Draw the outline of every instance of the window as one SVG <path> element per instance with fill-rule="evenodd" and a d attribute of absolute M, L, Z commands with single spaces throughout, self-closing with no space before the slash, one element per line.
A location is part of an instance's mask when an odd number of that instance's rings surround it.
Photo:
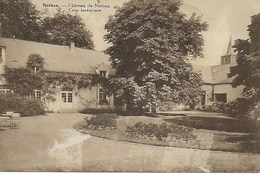
<path fill-rule="evenodd" d="M 100 75 L 103 77 L 106 77 L 106 73 L 108 72 L 105 71 L 100 71 Z"/>
<path fill-rule="evenodd" d="M 227 101 L 227 93 L 218 93 L 220 94 L 215 94 L 215 101 L 219 102 L 223 102 L 226 103 Z"/>
<path fill-rule="evenodd" d="M 68 103 L 72 103 L 72 93 L 68 93 Z"/>
<path fill-rule="evenodd" d="M 33 90 L 31 97 L 37 99 L 41 99 L 41 90 Z"/>
<path fill-rule="evenodd" d="M 222 64 L 230 64 L 231 62 L 231 57 L 229 56 L 223 56 L 222 59 Z"/>
<path fill-rule="evenodd" d="M 0 92 L 3 93 L 10 93 L 12 91 L 6 86 L 8 85 L 0 85 Z"/>
<path fill-rule="evenodd" d="M 34 72 L 35 74 L 40 71 L 40 67 L 39 66 L 35 66 L 34 68 Z"/>
<path fill-rule="evenodd" d="M 101 104 L 105 104 L 107 102 L 106 98 L 106 94 L 104 89 L 102 88 L 100 88 L 99 91 L 99 103 Z"/>
<path fill-rule="evenodd" d="M 231 61 L 230 57 L 225 57 L 224 62 L 224 64 L 230 64 L 231 62 Z"/>
<path fill-rule="evenodd" d="M 73 101 L 73 94 L 72 89 L 64 89 L 62 90 L 62 94 L 61 98 L 62 96 L 62 101 L 65 103 L 72 103 Z"/>

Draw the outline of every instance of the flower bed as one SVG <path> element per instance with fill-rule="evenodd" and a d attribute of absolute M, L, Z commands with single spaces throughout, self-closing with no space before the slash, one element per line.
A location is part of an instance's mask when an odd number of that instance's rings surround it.
<path fill-rule="evenodd" d="M 127 130 L 125 131 L 125 135 L 129 137 L 140 138 L 148 140 L 157 141 L 178 141 L 180 140 L 185 141 L 194 140 L 198 137 L 192 134 L 192 130 L 191 128 L 183 127 L 172 124 L 168 125 L 165 123 L 163 123 L 159 125 L 150 123 L 151 124 L 146 124 L 141 122 L 137 122 L 133 127 L 127 127 Z"/>
<path fill-rule="evenodd" d="M 85 118 L 86 122 L 85 128 L 87 129 L 94 130 L 112 130 L 117 128 L 116 120 L 118 117 L 114 115 L 97 115 L 95 116 L 94 116 L 90 118 Z"/>

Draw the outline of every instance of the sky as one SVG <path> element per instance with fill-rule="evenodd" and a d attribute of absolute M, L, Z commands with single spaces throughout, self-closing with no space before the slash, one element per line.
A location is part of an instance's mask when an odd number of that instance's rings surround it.
<path fill-rule="evenodd" d="M 180 10 L 188 16 L 195 12 L 198 15 L 202 15 L 202 20 L 207 22 L 209 26 L 208 30 L 203 33 L 204 39 L 205 40 L 204 45 L 203 58 L 198 58 L 193 63 L 207 66 L 220 64 L 220 56 L 225 54 L 231 36 L 232 38 L 233 44 L 235 39 L 247 39 L 248 37 L 247 27 L 251 22 L 251 16 L 260 13 L 260 0 L 183 0 L 183 5 Z M 95 50 L 102 51 L 106 49 L 109 45 L 104 41 L 103 37 L 106 32 L 103 27 L 107 21 L 109 16 L 115 14 L 115 6 L 122 6 L 122 4 L 129 0 L 31 0 L 36 6 L 41 11 L 47 10 L 47 15 L 52 15 L 56 11 L 56 7 L 43 7 L 43 3 L 57 5 L 61 6 L 62 10 L 69 11 L 69 4 L 80 5 L 86 5 L 90 4 L 93 5 L 98 3 L 105 5 L 109 5 L 109 8 L 99 8 L 102 12 L 78 12 L 76 13 L 82 17 L 86 25 L 93 35 Z M 72 14 L 77 12 L 71 12 Z"/>

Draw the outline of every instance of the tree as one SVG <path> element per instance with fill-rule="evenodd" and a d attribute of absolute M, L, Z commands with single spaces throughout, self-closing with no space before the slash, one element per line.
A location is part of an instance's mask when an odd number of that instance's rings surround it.
<path fill-rule="evenodd" d="M 179 0 L 146 0 L 142 1 L 134 0 L 130 0 L 117 10 L 115 15 L 110 17 L 105 27 L 108 33 L 105 36 L 105 40 L 112 45 L 106 51 L 110 56 L 111 64 L 116 70 L 115 77 L 111 79 L 111 87 L 110 92 L 115 93 L 116 97 L 122 97 L 126 103 L 128 111 L 132 111 L 143 112 L 148 106 L 154 108 L 161 101 L 169 100 L 173 102 L 194 105 L 200 95 L 202 82 L 200 77 L 193 69 L 188 61 L 188 57 L 196 57 L 201 55 L 203 43 L 203 38 L 201 33 L 207 29 L 207 24 L 194 14 L 189 19 L 185 14 L 181 13 L 179 9 L 182 4 Z"/>
<path fill-rule="evenodd" d="M 248 26 L 249 35 L 250 39 L 244 40 L 239 39 L 235 41 L 235 43 L 233 47 L 235 48 L 235 52 L 237 52 L 236 60 L 237 64 L 236 66 L 231 67 L 229 75 L 229 77 L 235 77 L 233 81 L 232 86 L 235 87 L 240 85 L 244 85 L 245 87 L 243 91 L 243 93 L 246 98 L 250 103 L 260 101 L 260 36 L 260 13 L 251 17 L 251 25 Z"/>
<path fill-rule="evenodd" d="M 11 38 L 15 37 L 15 38 L 19 39 L 35 41 L 40 41 L 44 34 L 41 29 L 41 22 L 40 13 L 36 8 L 30 1 L 31 0 L 1 0 L 0 3 L 0 35 L 4 37 Z"/>
<path fill-rule="evenodd" d="M 43 23 L 43 30 L 47 32 L 47 36 L 44 40 L 44 42 L 52 44 L 65 45 L 69 46 L 72 41 L 75 42 L 75 46 L 77 47 L 89 49 L 94 49 L 94 44 L 92 38 L 92 34 L 87 30 L 83 21 L 81 17 L 77 15 L 72 15 L 68 13 L 63 12 L 59 9 L 58 12 L 54 14 L 54 17 L 48 17 L 44 18 Z"/>
<path fill-rule="evenodd" d="M 44 63 L 45 65 L 44 59 L 41 55 L 37 54 L 31 54 L 29 57 L 29 58 L 26 64 L 26 68 L 30 70 L 32 72 L 36 73 L 36 71 L 40 71 L 44 70 Z"/>

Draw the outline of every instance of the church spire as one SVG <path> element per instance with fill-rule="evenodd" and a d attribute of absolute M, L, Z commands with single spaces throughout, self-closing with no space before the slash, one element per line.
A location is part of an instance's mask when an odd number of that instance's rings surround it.
<path fill-rule="evenodd" d="M 225 55 L 221 56 L 221 65 L 230 64 L 236 63 L 235 62 L 235 57 L 232 46 L 232 36 L 230 36 L 230 38 L 226 53 Z"/>
<path fill-rule="evenodd" d="M 229 54 L 234 54 L 232 46 L 232 36 L 230 36 L 230 38 L 227 50 L 226 54 L 228 55 Z"/>

